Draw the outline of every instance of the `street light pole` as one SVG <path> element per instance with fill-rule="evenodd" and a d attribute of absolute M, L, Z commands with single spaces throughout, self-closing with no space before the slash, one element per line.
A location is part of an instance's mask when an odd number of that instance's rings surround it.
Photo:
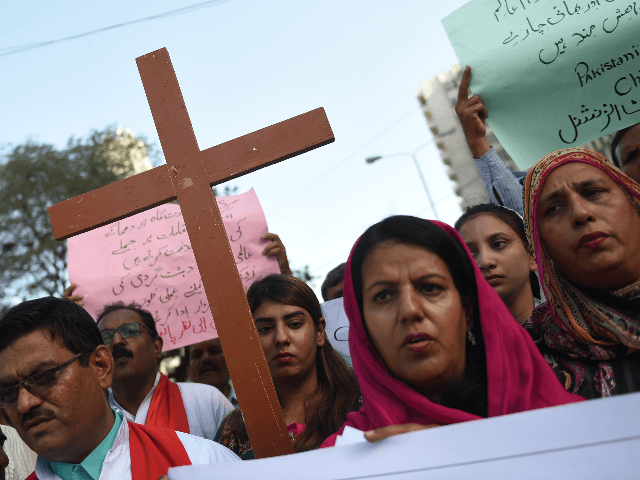
<path fill-rule="evenodd" d="M 435 205 L 431 196 L 421 169 L 419 165 L 414 151 L 411 155 L 423 185 L 425 191 L 429 201 L 431 208 L 436 220 L 440 220 L 439 219 L 435 206 Z"/>
<path fill-rule="evenodd" d="M 378 156 L 369 157 L 365 160 L 367 164 L 371 164 L 383 158 L 395 156 L 411 156 L 415 165 L 422 183 L 430 205 L 436 220 L 440 220 L 436 210 L 435 205 L 429 191 L 425 178 L 417 160 L 416 153 L 423 148 L 434 141 L 435 139 L 427 142 L 419 146 L 412 152 L 401 152 Z M 442 137 L 454 131 L 451 129 L 437 136 L 438 137 Z"/>

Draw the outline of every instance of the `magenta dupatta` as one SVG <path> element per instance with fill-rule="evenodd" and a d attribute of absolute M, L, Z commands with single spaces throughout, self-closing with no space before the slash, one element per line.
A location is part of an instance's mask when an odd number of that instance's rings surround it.
<path fill-rule="evenodd" d="M 484 279 L 462 239 L 454 229 L 445 223 L 432 221 L 463 247 L 474 267 L 478 295 L 479 317 L 486 350 L 488 390 L 488 417 L 581 401 L 582 397 L 567 392 L 540 353 L 527 332 L 514 319 L 498 295 Z M 365 331 L 354 292 L 351 269 L 354 246 L 347 263 L 343 288 L 345 310 L 350 323 L 349 336 L 349 347 L 354 369 L 359 381 L 363 397 L 363 405 L 359 411 L 348 414 L 347 419 L 337 434 L 341 434 L 346 425 L 365 431 L 390 425 L 410 423 L 444 425 L 480 419 L 474 415 L 434 403 L 402 382 L 392 377 L 376 353 Z M 335 433 L 322 444 L 323 448 L 335 444 Z"/>

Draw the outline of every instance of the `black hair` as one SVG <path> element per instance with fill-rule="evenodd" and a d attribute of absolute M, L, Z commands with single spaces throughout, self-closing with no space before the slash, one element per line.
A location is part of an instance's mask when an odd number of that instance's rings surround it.
<path fill-rule="evenodd" d="M 63 346 L 75 354 L 84 353 L 80 360 L 82 366 L 87 367 L 89 363 L 89 355 L 100 345 L 105 345 L 96 323 L 87 311 L 70 300 L 53 297 L 42 298 L 23 302 L 10 309 L 0 320 L 0 352 L 20 338 L 38 330 L 45 330 L 51 335 L 52 340 L 56 340 Z"/>
<path fill-rule="evenodd" d="M 621 160 L 617 157 L 616 150 L 621 140 L 627 132 L 631 129 L 637 125 L 632 125 L 628 127 L 620 130 L 616 132 L 610 146 L 611 156 L 613 162 L 615 166 L 622 170 Z"/>
<path fill-rule="evenodd" d="M 458 219 L 454 224 L 454 228 L 459 232 L 464 224 L 480 215 L 485 214 L 492 215 L 510 227 L 519 237 L 526 251 L 531 255 L 533 251 L 528 241 L 523 220 L 515 211 L 503 206 L 488 203 L 486 204 L 480 204 L 469 207 Z M 532 292 L 534 297 L 538 299 L 542 299 L 541 289 L 538 277 L 535 272 L 530 272 L 529 275 Z"/>
<path fill-rule="evenodd" d="M 439 227 L 430 221 L 410 216 L 392 216 L 368 228 L 358 242 L 353 252 L 351 263 L 351 270 L 355 296 L 363 319 L 363 323 L 366 329 L 366 320 L 363 315 L 363 268 L 366 257 L 379 243 L 390 240 L 424 247 L 438 256 L 447 266 L 465 308 L 473 317 L 472 332 L 476 338 L 476 346 L 466 341 L 466 359 L 464 379 L 459 383 L 448 388 L 443 394 L 441 405 L 460 410 L 483 417 L 487 417 L 488 407 L 487 379 L 485 351 L 478 311 L 477 287 L 473 265 L 471 260 L 462 246 Z"/>
<path fill-rule="evenodd" d="M 260 280 L 253 283 L 247 292 L 247 298 L 252 314 L 254 313 L 265 300 L 272 300 L 287 305 L 292 305 L 301 307 L 308 311 L 313 321 L 316 328 L 319 326 L 319 321 L 322 316 L 322 312 L 319 301 L 309 286 L 301 280 L 296 277 L 280 274 L 271 274 Z"/>
<path fill-rule="evenodd" d="M 343 263 L 329 271 L 323 282 L 321 286 L 321 293 L 324 301 L 328 301 L 328 290 L 332 288 L 337 285 L 344 280 L 344 276 L 346 268 L 346 263 Z"/>
<path fill-rule="evenodd" d="M 128 310 L 137 313 L 141 318 L 143 323 L 149 330 L 152 338 L 154 339 L 158 338 L 158 334 L 154 319 L 150 312 L 140 308 L 134 303 L 126 305 L 122 302 L 119 302 L 105 306 L 101 313 L 99 315 L 96 324 L 99 324 L 102 319 L 108 314 L 118 310 Z"/>

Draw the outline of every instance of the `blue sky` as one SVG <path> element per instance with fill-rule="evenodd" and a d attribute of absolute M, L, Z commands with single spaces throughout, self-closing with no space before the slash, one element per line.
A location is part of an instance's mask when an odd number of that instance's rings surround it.
<path fill-rule="evenodd" d="M 409 155 L 386 158 L 372 165 L 365 164 L 365 157 L 413 150 L 432 139 L 415 96 L 421 81 L 458 63 L 439 20 L 466 2 L 459 0 L 440 2 L 429 0 L 367 1 L 351 0 L 312 2 L 301 0 L 230 0 L 190 13 L 132 25 L 0 58 L 0 144 L 18 144 L 29 138 L 62 146 L 70 136 L 85 136 L 90 130 L 118 124 L 160 146 L 134 58 L 165 46 L 169 50 L 201 150 L 321 106 L 325 108 L 337 141 L 332 144 L 230 182 L 242 192 L 254 187 L 262 204 L 271 231 L 282 237 L 293 269 L 308 264 L 313 274 L 321 276 L 316 282 L 316 292 L 325 274 L 347 256 L 356 238 L 370 225 L 394 213 L 434 218 Z M 37 1 L 1 0 L 0 5 L 0 49 L 65 37 L 195 4 L 198 0 L 179 0 L 89 2 L 77 0 Z M 440 218 L 452 224 L 460 214 L 459 203 L 432 142 L 417 153 Z"/>

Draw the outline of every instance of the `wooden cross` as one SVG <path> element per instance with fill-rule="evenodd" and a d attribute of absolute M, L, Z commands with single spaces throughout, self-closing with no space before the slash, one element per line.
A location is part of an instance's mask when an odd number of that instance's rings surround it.
<path fill-rule="evenodd" d="M 231 179 L 333 142 L 334 137 L 324 109 L 320 108 L 203 151 L 199 149 L 173 67 L 167 49 L 163 48 L 136 59 L 147 97 L 167 164 L 54 205 L 48 208 L 54 238 L 61 240 L 121 219 L 176 199 L 179 203 L 205 291 L 224 351 L 254 453 L 257 458 L 293 453 L 292 443 L 288 434 L 269 369 L 257 333 L 222 220 L 211 186 Z"/>

